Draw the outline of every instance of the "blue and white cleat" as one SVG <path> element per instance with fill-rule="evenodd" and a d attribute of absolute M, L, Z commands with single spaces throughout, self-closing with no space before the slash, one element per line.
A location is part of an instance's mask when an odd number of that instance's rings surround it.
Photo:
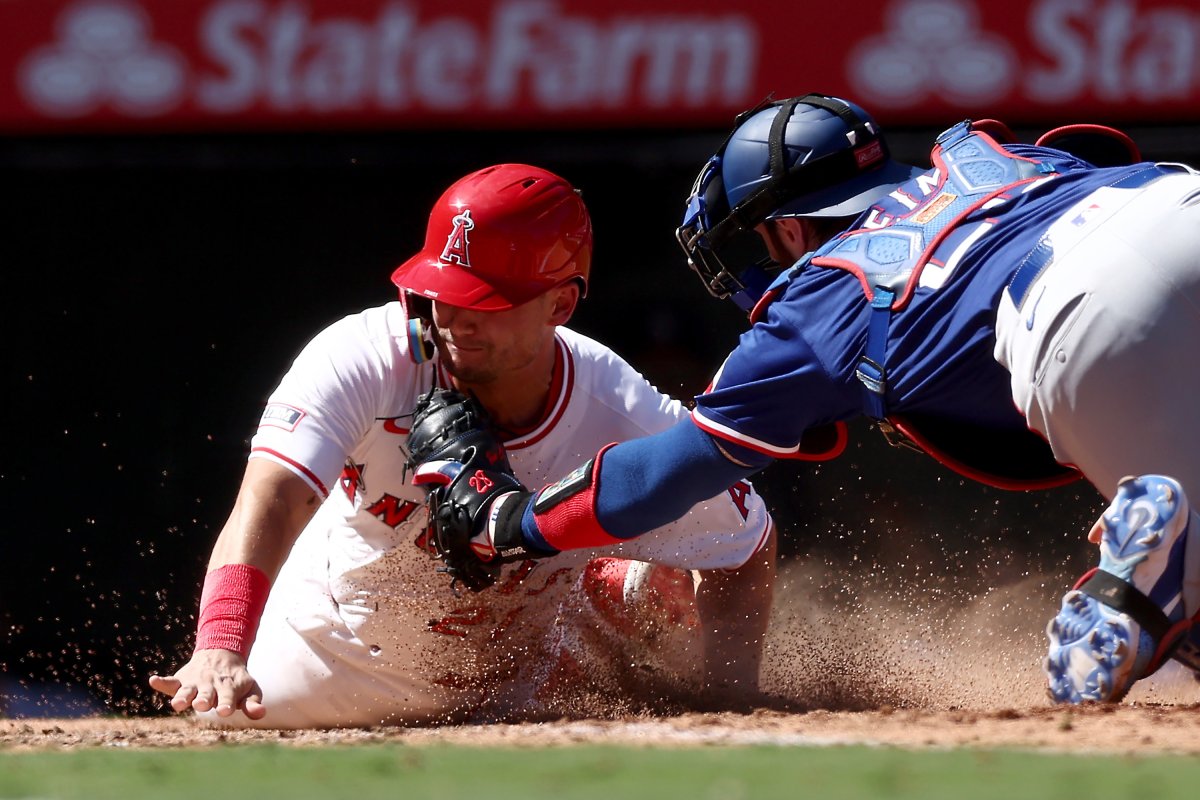
<path fill-rule="evenodd" d="M 1048 624 L 1049 652 L 1044 664 L 1050 698 L 1057 703 L 1119 702 L 1135 682 L 1157 671 L 1182 642 L 1193 620 L 1185 614 L 1182 594 L 1185 536 L 1190 513 L 1186 497 L 1177 481 L 1164 476 L 1146 475 L 1121 480 L 1114 499 L 1101 518 L 1100 566 L 1084 575 L 1063 598 L 1061 612 Z"/>

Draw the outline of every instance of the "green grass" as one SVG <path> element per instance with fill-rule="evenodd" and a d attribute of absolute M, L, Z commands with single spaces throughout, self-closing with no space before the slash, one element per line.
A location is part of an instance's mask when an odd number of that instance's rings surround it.
<path fill-rule="evenodd" d="M 93 749 L 58 752 L 0 753 L 0 798 L 73 798 L 139 800 L 150 798 L 340 800 L 440 798 L 479 800 L 600 798 L 604 800 L 786 798 L 897 798 L 963 800 L 1050 798 L 1098 800 L 1102 798 L 1194 798 L 1200 782 L 1200 759 L 1166 756 L 1152 758 L 1063 756 L 1005 751 L 948 751 L 920 752 L 870 747 L 705 747 L 690 749 L 607 747 L 571 747 L 548 749 L 459 748 L 392 745 L 341 746 L 328 748 L 246 745 L 191 750 Z"/>

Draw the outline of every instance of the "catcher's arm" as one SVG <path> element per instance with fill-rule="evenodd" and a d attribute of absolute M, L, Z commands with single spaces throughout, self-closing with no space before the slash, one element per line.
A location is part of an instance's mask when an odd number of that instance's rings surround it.
<path fill-rule="evenodd" d="M 473 542 L 480 554 L 495 552 L 502 558 L 509 553 L 522 558 L 551 556 L 565 550 L 616 544 L 682 517 L 693 505 L 724 491 L 727 487 L 763 468 L 730 461 L 712 439 L 687 419 L 658 434 L 610 446 L 560 480 L 531 494 L 513 477 L 506 458 L 495 461 L 480 455 L 495 452 L 478 425 L 449 428 L 459 433 L 442 434 L 446 426 L 424 420 L 441 420 L 443 400 L 432 404 L 433 413 L 416 412 L 409 442 L 418 482 L 435 487 L 427 497 L 434 539 L 450 573 L 475 569 L 480 559 L 471 557 Z M 470 427 L 481 438 L 474 441 L 458 434 Z M 433 443 L 424 449 L 416 443 L 428 440 Z M 456 420 L 469 412 L 448 415 Z"/>
<path fill-rule="evenodd" d="M 180 713 L 190 708 L 202 712 L 214 709 L 219 716 L 229 716 L 239 709 L 252 719 L 261 719 L 266 713 L 260 688 L 246 669 L 246 660 L 270 586 L 295 540 L 317 507 L 317 497 L 307 483 L 282 466 L 264 459 L 252 459 L 247 466 L 236 503 L 218 538 L 211 557 L 202 598 L 196 649 L 188 662 L 172 675 L 151 675 L 150 687 L 169 697 L 172 709 Z"/>

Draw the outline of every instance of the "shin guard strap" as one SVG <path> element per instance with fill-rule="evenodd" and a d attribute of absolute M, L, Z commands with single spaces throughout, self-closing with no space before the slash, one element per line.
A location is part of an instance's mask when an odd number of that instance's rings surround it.
<path fill-rule="evenodd" d="M 1144 594 L 1128 582 L 1103 570 L 1095 569 L 1076 589 L 1120 613 L 1126 614 L 1139 624 L 1157 643 L 1162 641 L 1172 626 L 1164 612 Z"/>

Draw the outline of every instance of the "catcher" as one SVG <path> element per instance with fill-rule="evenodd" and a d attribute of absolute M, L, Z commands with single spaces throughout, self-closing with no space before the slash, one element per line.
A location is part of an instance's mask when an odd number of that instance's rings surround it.
<path fill-rule="evenodd" d="M 1129 137 L 1098 125 L 1062 126 L 1025 145 L 996 120 L 962 121 L 936 137 L 927 171 L 891 160 L 881 129 L 863 108 L 840 98 L 814 94 L 768 103 L 739 116 L 734 129 L 697 175 L 677 237 L 704 286 L 750 313 L 751 323 L 690 415 L 669 431 L 602 449 L 558 483 L 502 492 L 475 513 L 468 531 L 473 553 L 519 548 L 548 556 L 601 542 L 625 542 L 666 522 L 715 490 L 750 476 L 777 458 L 832 458 L 846 443 L 845 421 L 866 415 L 897 443 L 910 443 L 967 477 L 1014 489 L 1057 486 L 1084 477 L 1111 502 L 1088 537 L 1100 550 L 1099 565 L 1069 591 L 1048 627 L 1047 688 L 1054 702 L 1117 701 L 1171 658 L 1200 673 L 1200 524 L 1185 495 L 1200 492 L 1200 431 L 1191 418 L 1200 383 L 1192 349 L 1200 333 L 1200 175 L 1183 164 L 1144 162 Z M 460 482 L 437 488 L 448 505 L 444 533 L 452 537 L 473 505 Z"/>
<path fill-rule="evenodd" d="M 216 541 L 202 591 L 195 653 L 176 673 L 149 679 L 178 713 L 191 709 L 220 724 L 281 728 L 340 727 L 521 718 L 559 712 L 575 691 L 599 692 L 606 697 L 699 691 L 727 702 L 754 695 L 775 570 L 773 523 L 750 484 L 740 481 L 697 505 L 681 520 L 634 541 L 582 549 L 555 559 L 525 560 L 515 551 L 489 561 L 462 558 L 465 538 L 451 536 L 461 515 L 444 497 L 459 465 L 485 464 L 505 481 L 539 485 L 608 443 L 665 430 L 687 415 L 679 403 L 664 396 L 608 348 L 565 327 L 587 285 L 593 241 L 589 214 L 577 192 L 561 178 L 535 167 L 505 163 L 470 174 L 451 186 L 432 208 L 424 248 L 392 274 L 401 300 L 351 315 L 323 331 L 301 352 L 266 404 L 234 509 Z M 495 482 L 462 472 L 462 483 L 487 494 Z M 431 521 L 425 507 L 428 490 L 440 515 Z M 430 567 L 439 556 L 454 585 Z"/>

